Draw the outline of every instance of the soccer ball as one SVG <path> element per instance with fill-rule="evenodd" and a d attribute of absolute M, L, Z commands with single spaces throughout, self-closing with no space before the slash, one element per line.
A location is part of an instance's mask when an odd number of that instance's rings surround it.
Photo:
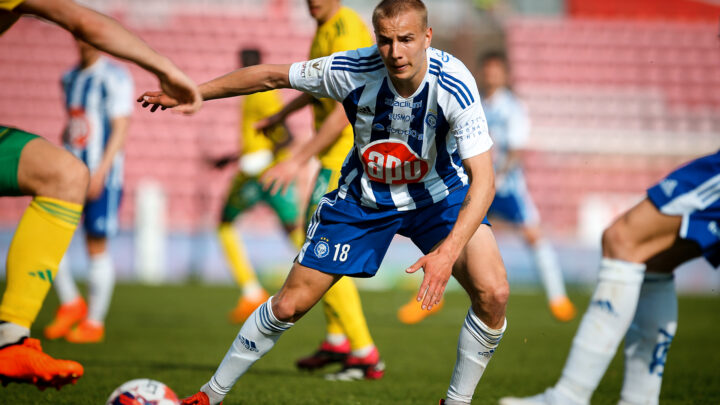
<path fill-rule="evenodd" d="M 171 389 L 161 382 L 149 379 L 135 379 L 124 383 L 116 389 L 115 389 L 106 402 L 106 405 L 179 405 L 179 401 L 176 395 Z"/>

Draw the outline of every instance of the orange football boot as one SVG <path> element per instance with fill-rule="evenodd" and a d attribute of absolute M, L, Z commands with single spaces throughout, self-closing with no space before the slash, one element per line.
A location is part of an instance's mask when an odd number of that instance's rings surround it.
<path fill-rule="evenodd" d="M 46 338 L 52 340 L 61 338 L 68 334 L 73 326 L 87 317 L 87 306 L 85 300 L 81 297 L 79 297 L 74 300 L 66 304 L 60 306 L 53 321 L 44 330 L 44 334 Z"/>
<path fill-rule="evenodd" d="M 573 319 L 576 314 L 576 310 L 574 306 L 567 296 L 562 297 L 552 300 L 549 304 L 551 313 L 557 320 L 563 322 L 567 322 Z"/>
<path fill-rule="evenodd" d="M 180 402 L 180 405 L 210 405 L 208 395 L 201 391 L 189 397 L 184 399 Z M 218 405 L 222 405 L 222 401 L 221 403 Z"/>
<path fill-rule="evenodd" d="M 86 319 L 76 326 L 70 332 L 65 335 L 65 339 L 69 342 L 74 343 L 100 343 L 104 338 L 105 329 L 103 325 Z"/>
<path fill-rule="evenodd" d="M 420 322 L 430 315 L 440 311 L 444 304 L 444 299 L 438 304 L 433 306 L 431 310 L 422 310 L 422 303 L 417 301 L 414 296 L 410 301 L 401 307 L 397 312 L 397 316 L 400 321 L 405 324 L 415 324 Z"/>
<path fill-rule="evenodd" d="M 70 383 L 74 384 L 84 373 L 83 366 L 75 361 L 55 359 L 43 352 L 39 340 L 31 338 L 24 338 L 20 343 L 8 345 L 0 349 L 0 381 L 3 386 L 13 382 L 33 384 L 41 390 L 49 387 L 53 387 L 59 390 L 63 385 Z"/>
<path fill-rule="evenodd" d="M 245 296 L 240 297 L 236 306 L 229 314 L 229 318 L 232 323 L 241 324 L 255 311 L 255 309 L 267 301 L 270 297 L 268 293 L 263 289 L 257 298 L 248 298 Z"/>

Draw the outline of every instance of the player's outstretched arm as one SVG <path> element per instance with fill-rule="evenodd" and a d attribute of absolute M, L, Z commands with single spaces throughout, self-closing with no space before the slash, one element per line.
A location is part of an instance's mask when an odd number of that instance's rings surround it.
<path fill-rule="evenodd" d="M 203 100 L 210 100 L 251 94 L 281 88 L 290 88 L 289 74 L 290 64 L 282 65 L 271 65 L 265 64 L 239 69 L 204 83 L 199 86 L 201 96 Z M 164 109 L 177 107 L 180 101 L 164 91 L 147 91 L 136 100 L 142 103 L 143 108 L 151 106 L 151 113 L 160 108 Z"/>
<path fill-rule="evenodd" d="M 422 308 L 428 310 L 441 301 L 446 286 L 452 273 L 452 268 L 462 250 L 481 224 L 494 197 L 494 177 L 490 150 L 462 161 L 470 180 L 470 184 L 467 194 L 459 212 L 456 222 L 448 236 L 430 253 L 422 257 L 405 271 L 412 274 L 423 267 L 424 275 L 417 298 L 418 301 L 422 300 Z"/>
<path fill-rule="evenodd" d="M 133 62 L 157 76 L 163 92 L 172 96 L 177 102 L 176 109 L 184 113 L 193 113 L 200 109 L 202 101 L 195 83 L 191 80 L 167 58 L 157 53 L 138 37 L 124 28 L 113 19 L 78 4 L 71 0 L 26 0 L 12 11 L 19 13 L 35 15 L 54 22 L 69 31 L 76 37 L 85 41 L 99 49 L 120 58 Z"/>

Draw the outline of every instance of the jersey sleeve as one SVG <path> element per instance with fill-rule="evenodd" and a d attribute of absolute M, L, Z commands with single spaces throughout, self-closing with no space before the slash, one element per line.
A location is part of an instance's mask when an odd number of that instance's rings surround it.
<path fill-rule="evenodd" d="M 449 104 L 448 122 L 450 126 L 450 135 L 454 137 L 457 144 L 459 156 L 464 160 L 488 151 L 493 143 L 490 137 L 486 118 L 481 103 L 479 94 L 475 80 L 465 67 L 461 65 L 461 68 L 449 73 L 450 78 L 442 80 L 455 92 L 455 96 L 449 98 Z"/>
<path fill-rule="evenodd" d="M 364 83 L 367 78 L 362 74 L 368 74 L 376 72 L 384 67 L 375 47 L 371 47 L 348 51 L 335 53 L 329 56 L 292 64 L 289 73 L 291 88 L 311 94 L 317 98 L 330 98 L 342 102 L 350 92 Z"/>
<path fill-rule="evenodd" d="M 109 77 L 107 82 L 108 90 L 107 107 L 110 118 L 125 117 L 131 115 L 133 104 L 133 97 L 134 87 L 132 78 L 127 71 L 119 69 Z"/>

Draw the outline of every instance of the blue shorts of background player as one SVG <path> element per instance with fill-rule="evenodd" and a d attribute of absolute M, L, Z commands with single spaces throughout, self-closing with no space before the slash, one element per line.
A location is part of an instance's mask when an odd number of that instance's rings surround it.
<path fill-rule="evenodd" d="M 122 199 L 123 189 L 118 187 L 111 187 L 106 185 L 100 197 L 94 200 L 88 200 L 84 208 L 84 218 L 83 223 L 85 232 L 90 236 L 98 238 L 104 238 L 111 237 L 117 234 L 118 228 L 118 221 L 119 207 Z"/>
<path fill-rule="evenodd" d="M 496 179 L 497 187 L 496 193 L 488 212 L 488 216 L 492 217 L 496 216 L 511 223 L 519 225 L 529 225 L 531 226 L 539 224 L 539 215 L 528 190 L 523 174 L 518 168 L 508 173 L 502 180 Z"/>
<path fill-rule="evenodd" d="M 465 198 L 468 186 L 451 191 L 444 200 L 427 206 L 407 211 L 400 211 L 393 209 L 375 209 L 362 206 L 355 202 L 337 198 L 337 191 L 329 192 L 321 199 L 308 227 L 307 240 L 296 260 L 302 265 L 331 274 L 341 274 L 356 277 L 373 277 L 377 271 L 395 234 L 408 237 L 425 255 L 447 236 L 455 223 L 461 206 Z M 486 217 L 482 223 L 489 225 Z"/>
<path fill-rule="evenodd" d="M 692 161 L 674 171 L 656 185 L 647 190 L 648 198 L 662 214 L 674 216 L 681 216 L 682 220 L 678 236 L 683 239 L 689 240 L 698 244 L 704 257 L 708 260 L 713 267 L 720 267 L 720 150 L 718 152 Z"/>

